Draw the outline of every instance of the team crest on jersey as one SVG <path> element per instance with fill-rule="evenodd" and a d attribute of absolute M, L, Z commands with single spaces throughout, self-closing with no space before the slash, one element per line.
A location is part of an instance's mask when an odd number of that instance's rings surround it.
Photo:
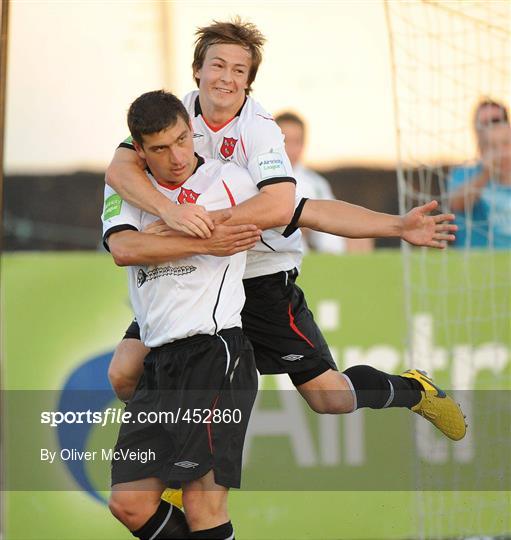
<path fill-rule="evenodd" d="M 179 203 L 179 204 L 190 203 L 195 204 L 200 194 L 198 194 L 192 190 L 191 189 L 187 189 L 182 187 L 177 199 Z"/>
<path fill-rule="evenodd" d="M 233 138 L 225 137 L 224 136 L 220 152 L 221 156 L 227 159 L 228 158 L 232 156 L 235 148 L 235 146 L 238 140 Z"/>

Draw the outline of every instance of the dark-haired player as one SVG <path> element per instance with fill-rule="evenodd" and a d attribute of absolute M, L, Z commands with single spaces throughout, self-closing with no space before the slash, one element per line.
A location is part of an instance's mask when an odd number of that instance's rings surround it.
<path fill-rule="evenodd" d="M 245 268 L 246 250 L 256 244 L 260 232 L 252 225 L 231 226 L 235 241 L 231 248 L 222 250 L 217 246 L 218 226 L 209 239 L 158 236 L 141 232 L 158 217 L 132 206 L 107 185 L 103 216 L 104 242 L 117 264 L 128 267 L 130 299 L 140 327 L 140 338 L 149 350 L 141 380 L 126 409 L 134 419 L 122 425 L 115 450 L 117 457 L 112 463 L 112 493 L 109 506 L 112 512 L 136 537 L 147 540 L 178 538 L 234 539 L 234 534 L 227 507 L 228 488 L 240 486 L 242 450 L 247 425 L 257 390 L 257 377 L 252 347 L 241 331 L 241 310 L 245 300 L 242 279 Z M 254 195 L 256 190 L 248 172 L 234 164 L 205 159 L 194 153 L 193 134 L 186 109 L 176 97 L 161 90 L 141 95 L 129 108 L 128 123 L 136 152 L 148 165 L 147 178 L 157 191 L 174 203 L 192 199 L 210 211 L 223 211 Z M 160 498 L 167 485 L 181 483 L 186 519 L 178 508 Z M 173 417 L 160 416 L 158 423 L 148 422 L 149 414 L 177 414 Z M 148 459 L 137 459 L 138 455 L 153 456 Z"/>

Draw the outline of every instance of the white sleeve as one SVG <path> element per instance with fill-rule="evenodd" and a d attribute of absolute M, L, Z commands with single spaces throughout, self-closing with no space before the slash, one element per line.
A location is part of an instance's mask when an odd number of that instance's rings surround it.
<path fill-rule="evenodd" d="M 278 125 L 271 119 L 260 117 L 252 121 L 242 135 L 242 144 L 247 162 L 247 168 L 253 181 L 259 189 L 267 185 L 282 182 L 295 182 L 292 168 L 284 147 L 284 138 Z"/>
<path fill-rule="evenodd" d="M 141 231 L 141 219 L 142 211 L 132 206 L 122 199 L 110 186 L 106 185 L 104 195 L 104 203 L 102 215 L 103 231 L 103 243 L 106 249 L 109 250 L 107 240 L 110 234 L 124 230 L 132 230 Z"/>

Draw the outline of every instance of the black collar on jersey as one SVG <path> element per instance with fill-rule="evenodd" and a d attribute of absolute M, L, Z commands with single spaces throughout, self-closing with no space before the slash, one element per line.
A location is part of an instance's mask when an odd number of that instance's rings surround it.
<path fill-rule="evenodd" d="M 197 172 L 198 168 L 202 166 L 205 162 L 204 158 L 196 153 L 194 151 L 194 154 L 197 159 L 197 163 L 195 168 L 192 174 L 194 174 Z"/>
<path fill-rule="evenodd" d="M 194 106 L 194 116 L 197 117 L 202 114 L 202 110 L 200 104 L 199 95 L 197 95 Z M 245 96 L 244 102 L 233 118 L 240 116 L 243 108 L 244 107 L 247 100 L 247 96 Z"/>
<path fill-rule="evenodd" d="M 192 175 L 196 173 L 199 167 L 203 165 L 205 162 L 204 158 L 196 153 L 194 151 L 194 154 L 197 159 L 197 163 L 193 172 Z M 149 167 L 147 165 L 146 167 L 146 171 L 154 177 Z"/>

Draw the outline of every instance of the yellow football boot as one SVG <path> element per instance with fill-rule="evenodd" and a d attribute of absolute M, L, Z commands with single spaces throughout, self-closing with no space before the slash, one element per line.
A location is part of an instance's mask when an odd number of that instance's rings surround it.
<path fill-rule="evenodd" d="M 421 398 L 418 404 L 411 408 L 411 410 L 427 419 L 445 435 L 449 438 L 456 441 L 460 440 L 465 436 L 467 425 L 465 421 L 465 417 L 459 405 L 442 390 L 433 383 L 432 379 L 428 377 L 427 373 L 419 370 L 414 369 L 402 373 L 401 376 L 417 380 L 422 385 Z"/>
<path fill-rule="evenodd" d="M 182 489 L 176 489 L 168 488 L 162 493 L 161 498 L 167 502 L 177 507 L 182 510 L 183 508 L 182 493 Z"/>

